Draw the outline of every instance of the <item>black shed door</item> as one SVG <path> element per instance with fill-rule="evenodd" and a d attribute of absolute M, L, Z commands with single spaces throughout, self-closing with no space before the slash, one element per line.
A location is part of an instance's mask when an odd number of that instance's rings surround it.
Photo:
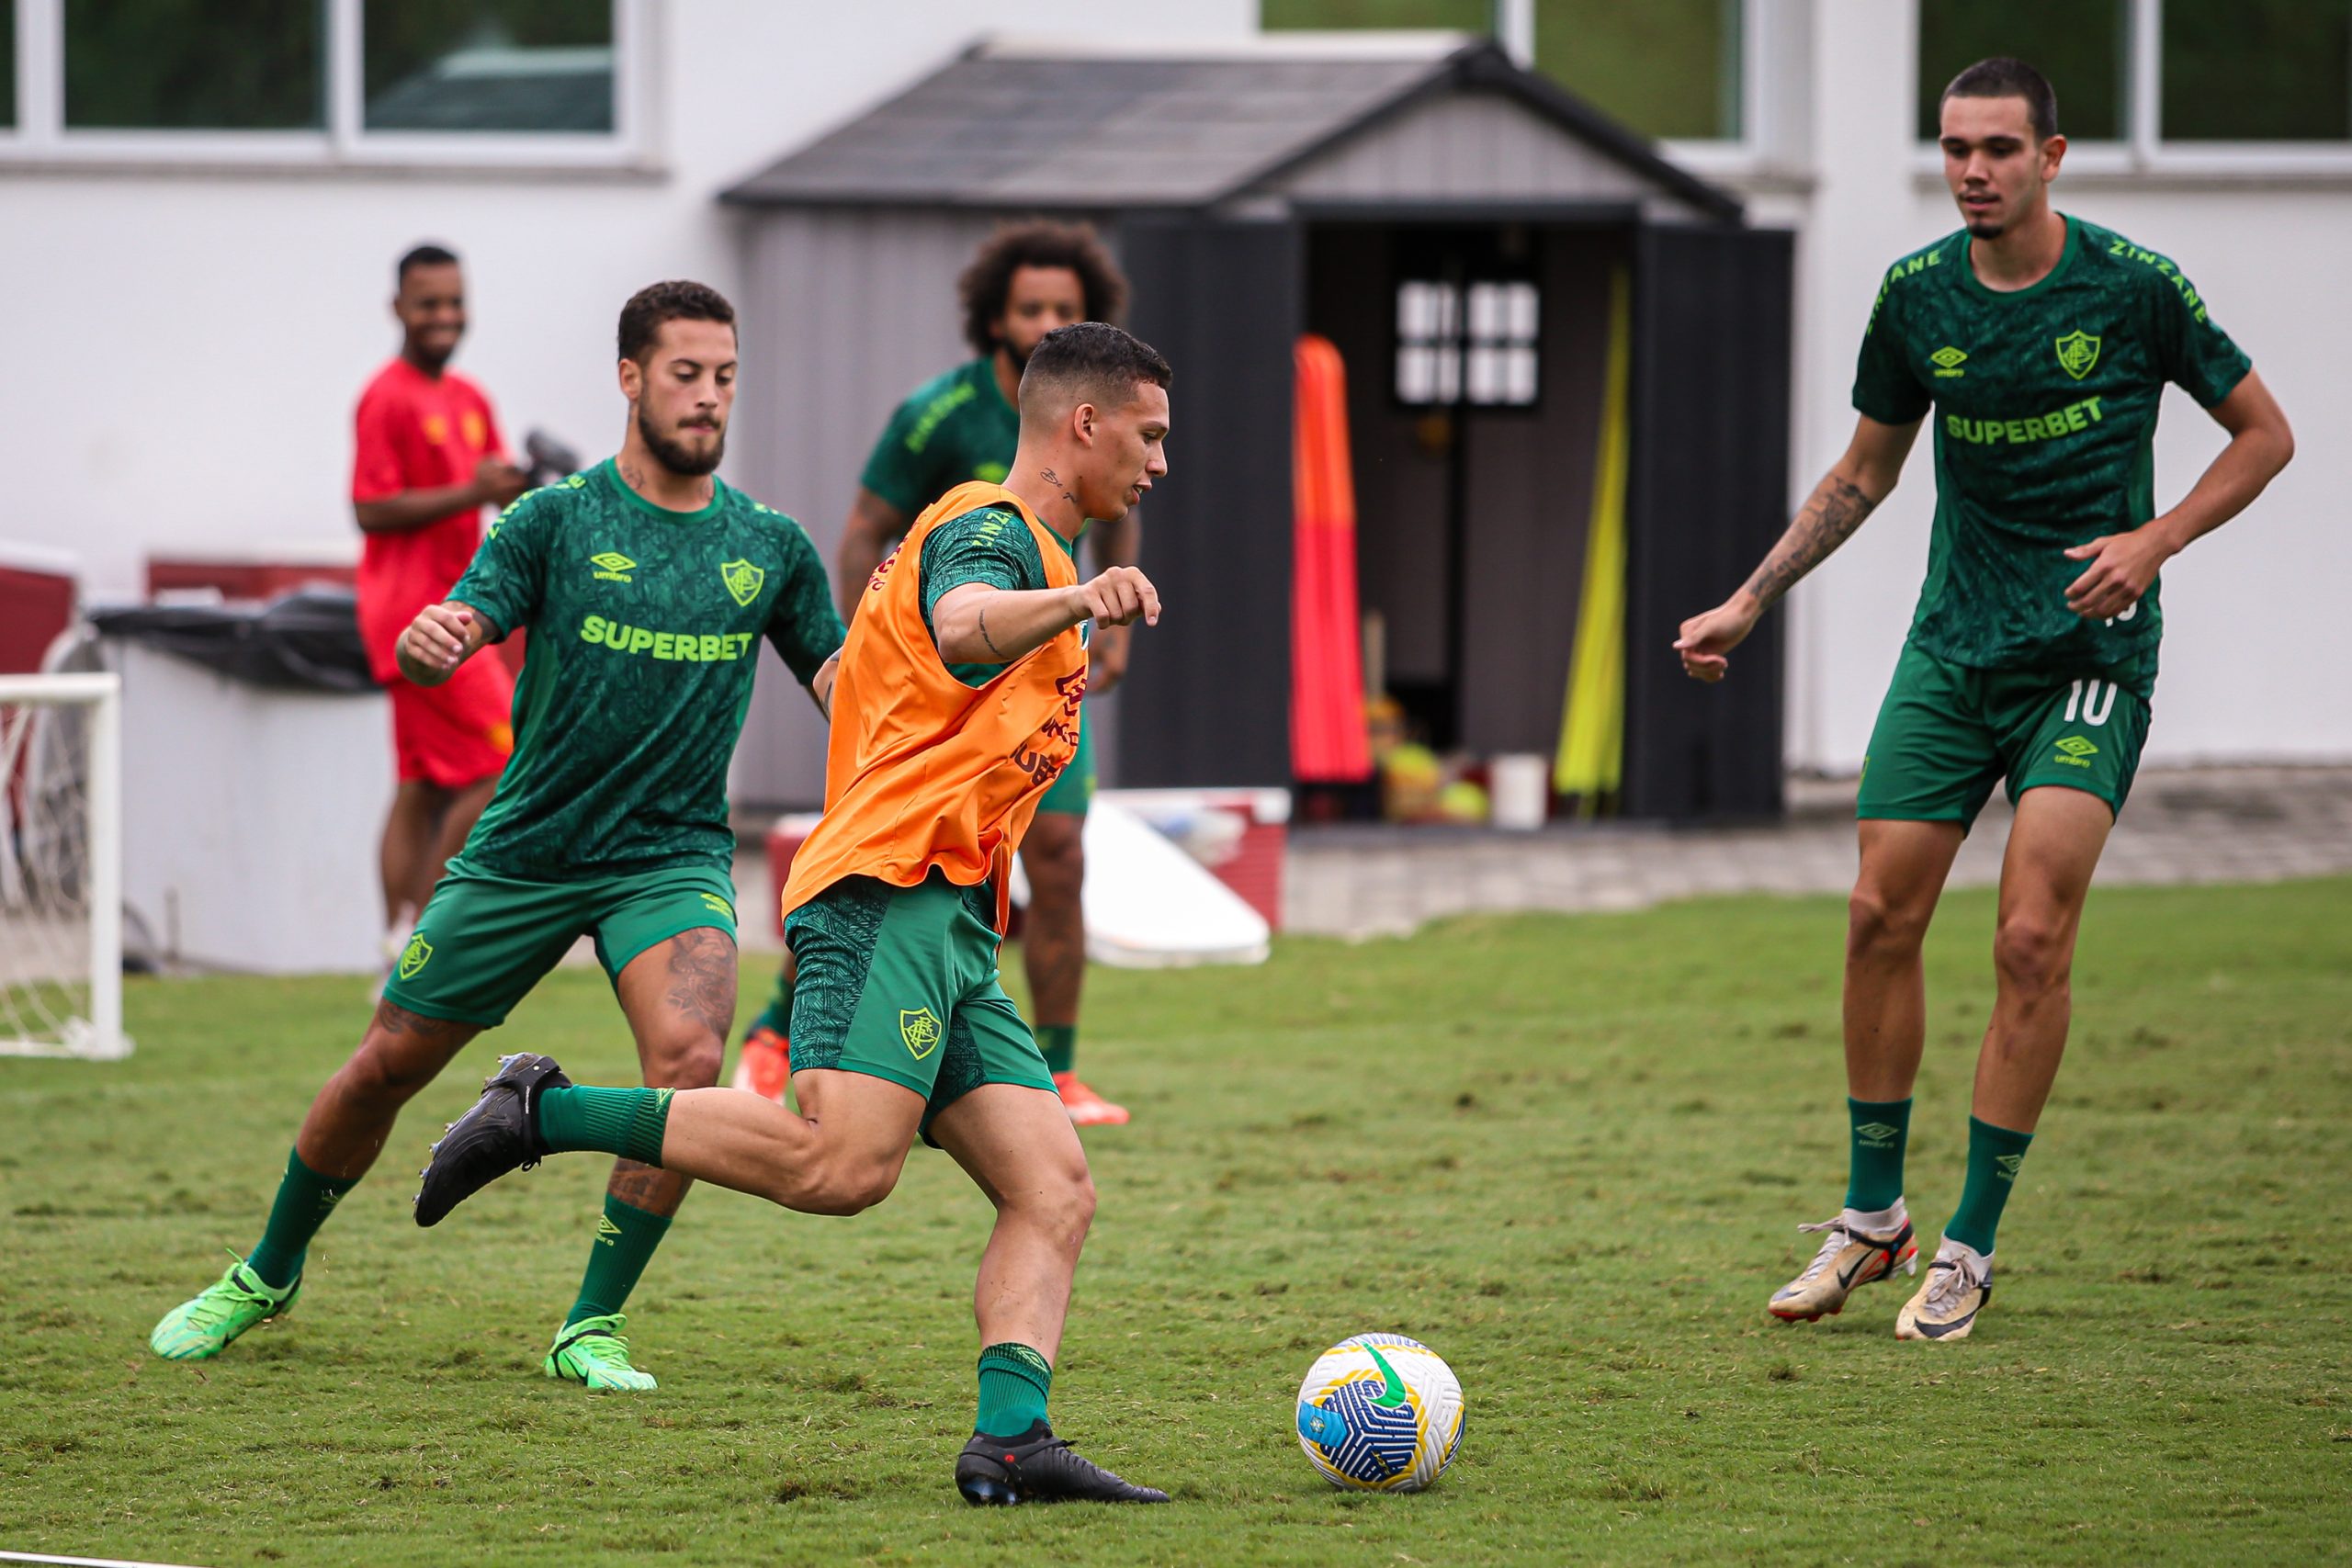
<path fill-rule="evenodd" d="M 1122 264 L 1133 286 L 1128 327 L 1171 364 L 1170 474 L 1145 502 L 1143 566 L 1168 607 L 1159 627 L 1137 627 L 1118 725 L 1118 783 L 1126 787 L 1288 784 L 1291 775 L 1289 743 L 1294 341 L 1301 329 L 1299 230 L 1288 222 L 1224 222 L 1191 216 L 1125 218 L 1117 228 Z"/>
<path fill-rule="evenodd" d="M 1682 620 L 1721 602 L 1744 581 L 1787 525 L 1793 235 L 1785 231 L 1659 227 L 1641 231 L 1636 248 L 1627 592 L 1626 747 L 1621 806 L 1625 816 L 1681 820 L 1774 817 L 1782 810 L 1783 607 L 1771 611 L 1733 657 L 1730 679 L 1712 688 L 1689 680 L 1670 649 Z"/>

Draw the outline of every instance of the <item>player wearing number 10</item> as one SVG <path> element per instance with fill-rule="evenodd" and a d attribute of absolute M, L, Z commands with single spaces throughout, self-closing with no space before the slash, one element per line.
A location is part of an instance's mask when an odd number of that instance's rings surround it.
<path fill-rule="evenodd" d="M 1939 114 L 1945 173 L 1966 227 L 1892 267 L 1866 328 L 1852 399 L 1860 416 L 1851 445 L 1747 583 L 1724 604 L 1684 623 L 1677 648 L 1692 677 L 1715 682 L 1760 613 L 1849 536 L 1893 488 L 1923 419 L 1933 416 L 1938 497 L 1926 585 L 1865 757 L 1859 801 L 1860 866 L 1850 910 L 1843 1001 L 1850 1136 L 1848 1198 L 1811 1265 L 1770 1301 L 1774 1316 L 1811 1320 L 1840 1310 L 1852 1290 L 1916 1265 L 1916 1242 L 1903 1197 L 1903 1158 L 1926 1025 L 1920 943 L 1962 840 L 1997 780 L 2016 805 L 1999 891 L 1996 1002 L 1977 1064 L 1964 1190 L 1924 1284 L 1897 1317 L 1898 1338 L 1961 1339 L 1990 1296 L 1995 1231 L 2052 1083 L 2068 1031 L 2070 967 L 2085 896 L 2146 739 L 2162 622 L 2155 577 L 2165 560 L 2245 508 L 2292 456 L 2292 434 L 2266 387 L 2173 263 L 2118 234 L 2052 209 L 2047 190 L 2065 153 L 2050 85 L 2022 62 L 1992 59 L 1968 68 L 1945 90 Z M 2186 389 L 2232 438 L 2180 503 L 2159 514 L 2153 495 L 2152 439 L 2165 384 Z"/>

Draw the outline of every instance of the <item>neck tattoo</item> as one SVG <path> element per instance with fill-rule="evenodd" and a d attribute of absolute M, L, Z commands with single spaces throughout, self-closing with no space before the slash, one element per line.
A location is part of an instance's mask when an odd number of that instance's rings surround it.
<path fill-rule="evenodd" d="M 1056 488 L 1059 492 L 1062 498 L 1075 509 L 1079 508 L 1079 502 L 1073 492 L 1067 488 L 1055 471 L 1048 468 L 1040 470 L 1040 477 L 1048 484 Z"/>
<path fill-rule="evenodd" d="M 622 461 L 616 465 L 625 482 L 631 490 L 649 500 L 653 500 L 643 470 L 632 462 Z M 695 497 L 698 503 L 707 504 L 715 491 L 714 482 L 706 477 L 695 488 Z"/>

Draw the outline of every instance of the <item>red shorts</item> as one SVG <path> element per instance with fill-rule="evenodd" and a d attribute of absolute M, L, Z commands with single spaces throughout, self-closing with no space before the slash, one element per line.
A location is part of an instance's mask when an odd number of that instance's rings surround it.
<path fill-rule="evenodd" d="M 511 716 L 514 679 L 494 649 L 484 649 L 438 687 L 422 687 L 398 678 L 386 687 L 390 698 L 398 775 L 402 782 L 423 781 L 445 789 L 458 789 L 500 773 L 514 749 Z"/>

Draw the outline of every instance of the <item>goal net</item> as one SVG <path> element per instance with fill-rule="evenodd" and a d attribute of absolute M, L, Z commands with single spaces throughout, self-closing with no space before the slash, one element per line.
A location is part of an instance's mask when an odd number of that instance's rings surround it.
<path fill-rule="evenodd" d="M 113 673 L 0 675 L 0 1055 L 65 1055 L 112 1060 L 130 1054 L 121 1018 L 121 963 L 119 682 Z"/>

